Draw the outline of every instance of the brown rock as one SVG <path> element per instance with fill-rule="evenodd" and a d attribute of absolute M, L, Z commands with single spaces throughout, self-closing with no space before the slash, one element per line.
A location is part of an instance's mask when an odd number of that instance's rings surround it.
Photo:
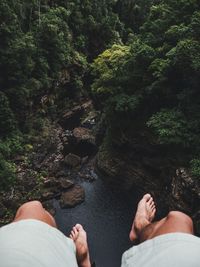
<path fill-rule="evenodd" d="M 59 182 L 60 184 L 61 189 L 64 189 L 65 190 L 70 188 L 74 186 L 74 183 L 71 181 L 64 178 L 61 178 Z"/>
<path fill-rule="evenodd" d="M 60 203 L 61 208 L 68 208 L 73 207 L 83 202 L 85 198 L 85 192 L 83 188 L 79 185 L 76 185 L 73 187 L 68 191 L 64 193 L 62 193 Z"/>
<path fill-rule="evenodd" d="M 95 145 L 95 139 L 94 135 L 93 135 L 91 130 L 86 128 L 80 127 L 73 129 L 73 135 L 76 140 L 77 144 L 78 143 L 82 141 L 88 142 L 89 143 L 93 145 Z"/>
<path fill-rule="evenodd" d="M 50 177 L 44 180 L 44 187 L 46 188 L 51 187 L 55 187 L 59 185 L 59 181 L 58 181 L 54 178 L 52 177 Z"/>
<path fill-rule="evenodd" d="M 49 191 L 47 192 L 42 193 L 42 199 L 45 200 L 51 199 L 54 198 L 55 194 L 54 192 Z"/>
<path fill-rule="evenodd" d="M 68 166 L 72 167 L 76 167 L 80 165 L 81 163 L 81 158 L 78 156 L 74 154 L 70 153 L 65 157 L 64 161 Z"/>

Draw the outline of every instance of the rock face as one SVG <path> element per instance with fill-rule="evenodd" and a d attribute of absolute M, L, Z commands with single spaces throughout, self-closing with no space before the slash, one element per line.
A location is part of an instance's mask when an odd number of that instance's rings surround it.
<path fill-rule="evenodd" d="M 65 144 L 64 150 L 66 154 L 69 153 L 75 154 L 81 157 L 90 156 L 96 153 L 97 151 L 97 147 L 95 143 L 95 137 L 93 131 L 87 128 L 82 127 L 78 127 L 74 129 L 71 134 L 68 138 L 68 143 Z"/>
<path fill-rule="evenodd" d="M 81 163 L 81 158 L 78 156 L 74 154 L 69 153 L 65 158 L 64 161 L 67 165 L 73 168 L 79 166 Z"/>
<path fill-rule="evenodd" d="M 59 122 L 57 121 L 47 120 L 43 130 L 31 140 L 30 148 L 25 155 L 15 157 L 17 178 L 15 188 L 10 188 L 8 192 L 0 192 L 0 218 L 0 225 L 11 221 L 16 210 L 24 202 L 36 199 L 40 200 L 51 213 L 55 213 L 53 202 L 53 198 L 60 199 L 62 207 L 72 207 L 84 201 L 85 193 L 82 187 L 75 185 L 77 178 L 91 182 L 95 180 L 94 165 L 94 151 L 97 151 L 93 129 L 95 128 L 97 112 L 95 112 L 91 100 L 83 98 L 81 98 L 70 104 L 70 106 L 66 108 Z M 67 72 L 65 76 L 67 80 Z"/>
<path fill-rule="evenodd" d="M 118 186 L 122 190 L 126 191 L 131 189 L 134 185 L 140 188 L 144 191 L 160 192 L 160 190 L 164 190 L 166 192 L 165 195 L 169 192 L 166 191 L 166 185 L 170 182 L 163 176 L 162 171 L 161 162 L 155 160 L 150 161 L 145 158 L 139 161 L 135 158 L 130 156 L 130 154 L 119 151 L 109 150 L 103 147 L 102 146 L 97 156 L 97 168 L 107 177 L 106 180 L 113 186 Z M 166 165 L 167 170 L 167 162 L 162 162 L 162 166 Z"/>
<path fill-rule="evenodd" d="M 75 185 L 75 186 L 66 192 L 62 193 L 60 202 L 60 206 L 63 208 L 70 208 L 75 206 L 83 202 L 85 198 L 85 192 L 83 188 L 79 185 Z"/>
<path fill-rule="evenodd" d="M 200 205 L 199 207 L 200 201 L 200 183 L 199 179 L 196 178 L 191 176 L 187 171 L 187 170 L 183 168 L 176 169 L 176 173 L 173 178 L 172 181 L 171 188 L 172 186 L 171 194 L 172 200 L 171 204 L 172 208 L 175 207 L 180 210 L 184 210 L 186 212 L 190 213 L 194 213 L 198 212 L 198 209 L 200 212 Z"/>
<path fill-rule="evenodd" d="M 151 192 L 155 198 L 159 210 L 163 210 L 165 216 L 169 210 L 177 210 L 182 211 L 190 215 L 194 220 L 196 230 L 200 235 L 200 182 L 198 178 L 193 177 L 183 168 L 176 168 L 176 164 L 169 158 L 156 152 L 133 150 L 131 152 L 127 150 L 127 153 L 122 153 L 122 151 L 116 150 L 110 150 L 102 146 L 97 156 L 97 167 L 99 171 L 103 173 L 107 182 L 113 186 L 116 186 L 125 191 L 137 186 L 142 192 Z"/>
<path fill-rule="evenodd" d="M 87 112 L 87 110 L 92 108 L 92 102 L 91 100 L 87 100 L 85 103 L 85 100 L 82 104 L 76 105 L 70 110 L 69 109 L 63 113 L 63 114 L 59 122 L 62 127 L 69 130 L 75 129 L 74 128 L 79 126 L 81 122 L 81 116 L 85 113 L 83 112 Z"/>
<path fill-rule="evenodd" d="M 80 127 L 73 129 L 73 135 L 75 139 L 76 143 L 85 142 L 92 145 L 95 145 L 95 139 L 94 135 L 93 135 L 91 130 L 86 128 Z"/>

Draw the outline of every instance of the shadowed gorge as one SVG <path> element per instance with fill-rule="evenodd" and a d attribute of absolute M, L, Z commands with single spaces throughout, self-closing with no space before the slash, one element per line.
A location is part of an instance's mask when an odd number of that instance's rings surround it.
<path fill-rule="evenodd" d="M 21 204 L 27 201 L 37 199 L 56 217 L 63 232 L 67 232 L 65 224 L 70 227 L 80 218 L 89 230 L 93 223 L 93 214 L 98 217 L 97 232 L 102 233 L 106 218 L 113 222 L 119 217 L 119 225 L 114 226 L 120 231 L 130 218 L 124 219 L 135 206 L 138 195 L 148 191 L 157 199 L 158 211 L 158 218 L 171 210 L 180 210 L 191 216 L 194 221 L 196 235 L 200 235 L 200 98 L 199 90 L 200 82 L 200 3 L 196 0 L 106 0 L 71 0 L 67 1 L 57 0 L 15 0 L 1 0 L 0 9 L 0 224 L 4 225 L 12 221 L 14 213 Z M 119 253 L 128 246 L 128 235 L 126 240 L 115 239 L 120 245 L 116 248 Z M 96 243 L 94 228 L 89 239 Z M 128 225 L 124 226 L 121 237 L 125 238 Z M 121 255 L 118 255 L 114 265 L 109 267 L 117 267 Z M 105 267 L 100 259 L 100 253 L 97 258 L 101 267 Z M 105 230 L 105 236 L 111 230 Z M 95 259 L 95 252 L 91 252 Z"/>

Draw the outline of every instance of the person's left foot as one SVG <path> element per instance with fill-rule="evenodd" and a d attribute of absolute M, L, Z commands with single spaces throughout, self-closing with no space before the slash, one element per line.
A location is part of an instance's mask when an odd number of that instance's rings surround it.
<path fill-rule="evenodd" d="M 73 228 L 69 237 L 74 241 L 76 247 L 76 251 L 77 261 L 80 267 L 91 267 L 90 259 L 89 255 L 89 251 L 87 241 L 87 235 L 85 231 L 82 226 L 83 225 L 77 224 L 76 224 Z"/>
<path fill-rule="evenodd" d="M 155 216 L 156 209 L 155 206 L 153 199 L 150 194 L 145 194 L 138 204 L 137 210 L 129 236 L 130 240 L 133 241 L 137 240 L 139 238 L 140 234 L 145 227 L 151 223 Z"/>

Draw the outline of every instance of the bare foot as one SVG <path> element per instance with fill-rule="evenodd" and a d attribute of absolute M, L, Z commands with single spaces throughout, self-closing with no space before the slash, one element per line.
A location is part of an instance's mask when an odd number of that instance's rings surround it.
<path fill-rule="evenodd" d="M 131 241 L 134 241 L 138 239 L 141 232 L 147 225 L 151 223 L 155 216 L 156 209 L 155 206 L 153 199 L 150 194 L 145 194 L 138 204 L 138 205 L 135 217 L 133 223 L 132 228 L 130 232 L 129 237 Z"/>
<path fill-rule="evenodd" d="M 77 261 L 80 267 L 91 267 L 90 259 L 89 254 L 88 246 L 87 241 L 87 235 L 85 231 L 82 226 L 83 225 L 77 224 L 73 227 L 73 228 L 71 232 L 70 237 L 74 242 L 76 247 L 76 253 Z"/>

